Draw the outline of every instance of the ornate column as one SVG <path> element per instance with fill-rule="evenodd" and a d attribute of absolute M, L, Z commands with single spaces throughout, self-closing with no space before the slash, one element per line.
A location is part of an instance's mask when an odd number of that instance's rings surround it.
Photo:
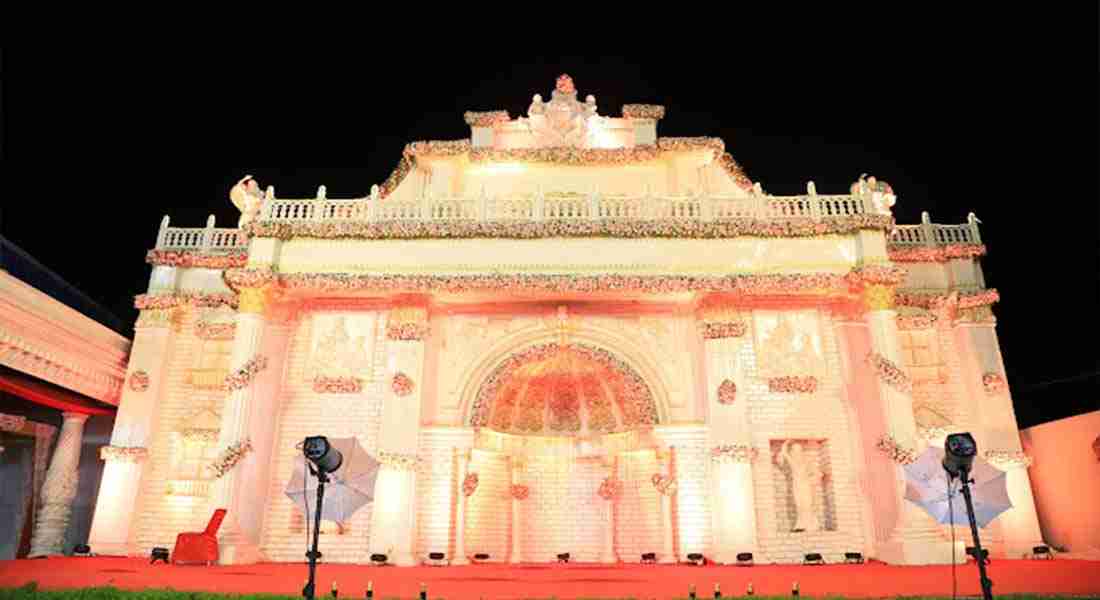
<path fill-rule="evenodd" d="M 454 458 L 457 496 L 455 504 L 455 516 L 454 520 L 455 534 L 455 543 L 454 556 L 451 562 L 452 565 L 464 565 L 469 564 L 464 543 L 465 531 L 465 520 L 467 497 L 463 490 L 463 485 L 468 471 L 470 455 L 468 450 L 454 448 Z"/>
<path fill-rule="evenodd" d="M 213 486 L 210 498 L 210 509 L 226 508 L 227 513 L 219 532 L 219 564 L 249 564 L 259 561 L 258 538 L 242 526 L 246 514 L 258 510 L 251 490 L 242 484 L 254 475 L 245 471 L 260 467 L 256 458 L 250 455 L 255 412 L 258 404 L 265 404 L 269 400 L 262 395 L 260 378 L 277 377 L 277 372 L 268 369 L 268 357 L 262 353 L 267 320 L 266 314 L 275 292 L 271 283 L 262 282 L 255 287 L 239 287 L 239 304 L 230 366 L 234 370 L 227 376 L 224 388 L 228 393 L 221 416 L 221 427 L 218 444 L 222 451 L 217 460 L 226 467 Z"/>
<path fill-rule="evenodd" d="M 1043 543 L 1027 468 L 1031 461 L 1023 451 L 995 328 L 995 320 L 988 304 L 958 309 L 954 332 L 962 366 L 962 374 L 976 417 L 973 432 L 979 445 L 979 454 L 996 467 L 1005 471 L 1009 496 L 1013 506 L 994 521 L 990 528 L 998 534 L 989 539 L 994 552 L 1001 550 L 1006 558 L 1019 558 L 1024 555 L 1029 555 L 1032 548 Z"/>
<path fill-rule="evenodd" d="M 40 557 L 62 553 L 65 535 L 69 522 L 79 479 L 78 469 L 81 451 L 83 429 L 89 415 L 80 413 L 64 412 L 61 432 L 46 477 L 41 494 L 41 502 L 32 538 L 29 557 Z"/>
<path fill-rule="evenodd" d="M 425 344 L 429 331 L 427 308 L 421 304 L 408 304 L 390 311 L 386 324 L 387 350 L 389 355 L 386 373 L 386 394 L 378 443 L 379 451 L 413 458 L 417 457 L 424 370 Z M 383 462 L 377 483 L 379 491 L 373 506 L 370 542 L 371 553 L 386 553 L 396 565 L 409 566 L 417 564 L 415 553 L 416 523 L 416 470 L 397 470 Z M 456 553 L 456 560 L 465 559 Z"/>
<path fill-rule="evenodd" d="M 905 491 L 904 454 L 915 454 L 919 440 L 912 405 L 911 384 L 900 367 L 901 362 L 894 304 L 894 286 L 899 278 L 881 274 L 875 277 L 865 273 L 863 290 L 864 316 L 870 336 L 871 354 L 865 357 L 850 358 L 875 372 L 874 385 L 882 410 L 887 438 L 882 439 L 883 447 L 898 449 L 894 473 L 898 516 L 896 524 L 887 541 L 878 547 L 879 558 L 891 564 L 951 564 L 952 548 L 942 538 L 939 525 L 919 507 L 904 498 Z M 961 546 L 955 550 L 957 555 L 962 553 Z"/>
<path fill-rule="evenodd" d="M 172 342 L 175 336 L 176 309 L 143 309 L 135 325 L 135 332 L 127 378 L 116 415 L 110 445 L 100 449 L 100 457 L 106 461 L 100 485 L 88 542 L 93 551 L 100 555 L 134 556 L 137 551 L 132 529 L 138 498 L 147 469 L 147 448 L 153 438 L 157 412 L 164 389 L 166 366 L 170 359 Z"/>
<path fill-rule="evenodd" d="M 753 452 L 747 401 L 738 399 L 738 390 L 748 386 L 739 355 L 744 343 L 752 343 L 745 338 L 748 327 L 746 318 L 725 302 L 705 302 L 699 310 L 699 324 L 703 340 L 704 380 L 709 443 L 713 453 L 710 471 L 714 561 L 721 563 L 734 563 L 738 552 L 757 552 L 757 529 L 754 498 L 752 464 Z"/>

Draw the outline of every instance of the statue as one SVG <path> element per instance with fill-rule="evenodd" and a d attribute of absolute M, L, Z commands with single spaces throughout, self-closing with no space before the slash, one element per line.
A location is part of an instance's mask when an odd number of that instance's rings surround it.
<path fill-rule="evenodd" d="M 543 100 L 540 94 L 535 94 L 533 97 L 532 102 L 528 110 L 528 116 L 532 117 L 536 115 L 542 115 L 545 109 Z"/>
<path fill-rule="evenodd" d="M 813 529 L 817 529 L 818 521 L 813 512 L 813 496 L 814 486 L 825 475 L 821 472 L 818 462 L 811 456 L 805 454 L 802 443 L 795 443 L 791 440 L 786 440 L 782 446 L 776 458 L 776 463 L 781 465 L 786 464 L 791 476 L 791 489 L 796 515 L 791 532 L 801 532 Z"/>
<path fill-rule="evenodd" d="M 535 140 L 536 147 L 582 147 L 586 140 L 589 120 L 596 116 L 595 97 L 589 96 L 587 103 L 583 104 L 577 100 L 575 88 L 571 79 L 566 75 L 562 75 L 557 81 L 549 102 L 544 103 L 540 94 L 535 95 L 528 110 L 528 116 L 523 121 Z"/>
<path fill-rule="evenodd" d="M 259 184 L 249 174 L 235 184 L 230 192 L 230 198 L 232 202 L 242 213 L 237 226 L 242 227 L 254 219 L 264 199 L 264 194 L 260 192 Z"/>

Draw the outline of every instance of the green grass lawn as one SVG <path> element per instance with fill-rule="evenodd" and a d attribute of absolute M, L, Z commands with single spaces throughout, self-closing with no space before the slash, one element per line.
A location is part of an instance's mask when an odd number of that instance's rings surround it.
<path fill-rule="evenodd" d="M 20 588 L 0 589 L 0 600 L 241 600 L 285 600 L 300 599 L 300 596 L 261 594 L 238 595 L 203 592 L 188 592 L 160 589 L 152 589 L 140 591 L 129 591 L 108 587 L 50 591 L 37 589 L 34 583 Z M 1002 600 L 1049 600 L 1075 598 L 1071 596 L 997 595 L 996 598 Z M 754 600 L 789 600 L 790 596 L 753 596 Z M 903 597 L 907 600 L 948 600 L 948 597 Z M 405 600 L 391 597 L 378 597 L 378 600 Z M 360 596 L 342 596 L 350 600 Z M 842 600 L 842 597 L 826 597 Z M 608 597 L 597 600 L 613 600 Z M 446 600 L 432 597 L 431 600 Z M 327 594 L 320 595 L 317 597 L 327 597 Z M 684 598 L 677 600 L 688 600 Z"/>

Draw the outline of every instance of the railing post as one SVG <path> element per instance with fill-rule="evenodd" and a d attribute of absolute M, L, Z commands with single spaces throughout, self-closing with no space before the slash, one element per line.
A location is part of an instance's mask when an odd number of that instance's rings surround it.
<path fill-rule="evenodd" d="M 422 196 L 420 215 L 420 220 L 425 221 L 431 220 L 432 217 L 431 212 L 432 198 L 430 189 Z"/>
<path fill-rule="evenodd" d="M 484 185 L 481 185 L 477 203 L 478 219 L 483 222 L 489 220 L 488 209 L 489 211 L 487 191 Z"/>
<path fill-rule="evenodd" d="M 325 218 L 325 212 L 324 208 L 327 203 L 326 196 L 326 186 L 320 185 L 318 188 L 315 201 L 311 203 L 314 211 L 312 216 L 315 221 L 323 221 Z"/>
<path fill-rule="evenodd" d="M 275 194 L 274 187 L 269 185 L 266 189 L 264 198 L 261 204 L 260 216 L 261 220 L 267 220 L 271 219 Z"/>
<path fill-rule="evenodd" d="M 599 218 L 599 204 L 600 194 L 598 188 L 595 186 L 589 196 L 589 200 L 588 204 L 589 208 L 589 219 L 594 220 Z"/>
<path fill-rule="evenodd" d="M 210 251 L 212 246 L 215 223 L 215 215 L 212 214 L 208 216 L 206 227 L 203 233 L 203 238 L 201 251 L 205 253 Z"/>
<path fill-rule="evenodd" d="M 822 213 L 819 199 L 816 192 L 816 187 L 813 181 L 809 181 L 807 185 L 807 195 L 806 197 L 809 204 L 810 213 L 813 220 L 820 221 Z"/>
<path fill-rule="evenodd" d="M 970 212 L 968 215 L 968 220 L 969 230 L 971 234 L 972 243 L 980 245 L 982 243 L 979 231 L 978 220 L 974 212 Z"/>
<path fill-rule="evenodd" d="M 545 199 L 541 184 L 536 191 L 535 199 L 532 218 L 537 221 L 541 221 L 544 220 L 545 210 Z"/>
<path fill-rule="evenodd" d="M 165 246 L 167 237 L 170 218 L 167 214 L 162 219 L 156 242 L 155 248 L 162 248 Z"/>
<path fill-rule="evenodd" d="M 377 220 L 378 205 L 381 200 L 379 187 L 376 185 L 372 185 L 371 188 L 370 198 L 368 202 L 367 211 L 367 217 L 368 221 L 373 221 Z"/>
<path fill-rule="evenodd" d="M 924 238 L 924 245 L 931 247 L 935 247 L 937 244 L 934 233 L 934 227 L 931 222 L 929 213 L 926 211 L 922 211 L 921 218 L 921 234 Z"/>

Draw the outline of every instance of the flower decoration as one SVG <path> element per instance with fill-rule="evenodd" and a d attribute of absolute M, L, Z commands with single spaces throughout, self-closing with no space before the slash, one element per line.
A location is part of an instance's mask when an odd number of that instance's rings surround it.
<path fill-rule="evenodd" d="M 638 119 L 661 120 L 665 115 L 665 107 L 660 105 L 636 104 L 625 104 L 622 108 L 622 117 L 628 119 Z"/>
<path fill-rule="evenodd" d="M 896 316 L 896 325 L 899 330 L 918 330 L 929 329 L 934 327 L 937 317 L 933 314 L 927 313 L 900 315 Z"/>
<path fill-rule="evenodd" d="M 494 111 L 485 111 L 481 112 L 475 111 L 468 111 L 464 113 L 464 119 L 467 125 L 474 127 L 493 127 L 498 124 L 505 123 L 511 120 L 509 113 L 504 110 L 496 110 Z"/>
<path fill-rule="evenodd" d="M 934 294 L 903 292 L 898 292 L 895 297 L 895 301 L 898 306 L 906 306 L 925 309 L 938 310 L 951 307 L 955 307 L 961 310 L 983 306 L 987 306 L 999 301 L 999 294 L 994 288 L 971 292 L 954 292 L 947 294 Z"/>
<path fill-rule="evenodd" d="M 1097 461 L 1100 462 L 1100 434 L 1094 440 L 1092 444 L 1092 449 L 1097 458 Z"/>
<path fill-rule="evenodd" d="M 876 448 L 887 455 L 894 462 L 904 465 L 913 463 L 917 457 L 917 452 L 913 449 L 904 447 L 895 439 L 888 434 L 881 437 L 876 444 Z"/>
<path fill-rule="evenodd" d="M 867 359 L 867 363 L 874 369 L 877 376 L 881 381 L 898 391 L 907 394 L 912 394 L 912 383 L 908 375 L 894 363 L 885 357 L 878 353 L 868 353 Z"/>
<path fill-rule="evenodd" d="M 268 361 L 266 356 L 260 355 L 252 358 L 239 368 L 227 376 L 223 384 L 223 390 L 230 392 L 246 388 L 253 381 L 257 375 L 267 367 Z"/>
<path fill-rule="evenodd" d="M 144 370 L 136 370 L 130 374 L 129 381 L 129 386 L 132 391 L 140 393 L 146 391 L 150 384 L 150 377 Z"/>
<path fill-rule="evenodd" d="M 208 340 L 230 340 L 234 338 L 236 329 L 236 324 L 231 322 L 222 323 L 203 321 L 198 321 L 195 326 L 195 334 L 199 339 Z"/>
<path fill-rule="evenodd" d="M 14 432 L 22 430 L 27 420 L 24 416 L 11 415 L 7 414 L 0 414 L 0 431 Z"/>
<path fill-rule="evenodd" d="M 888 246 L 888 255 L 891 261 L 901 263 L 926 262 L 935 262 L 939 263 L 958 258 L 973 258 L 983 256 L 988 252 L 986 246 L 979 244 L 949 244 L 940 246 L 912 246 L 892 245 Z"/>
<path fill-rule="evenodd" d="M 411 378 L 402 372 L 398 372 L 393 376 L 392 383 L 392 389 L 395 395 L 402 397 L 406 396 L 412 393 L 414 387 L 414 383 Z"/>
<path fill-rule="evenodd" d="M 319 375 L 314 378 L 312 388 L 315 393 L 330 394 L 356 394 L 362 392 L 362 380 L 354 377 L 329 377 Z"/>
<path fill-rule="evenodd" d="M 462 484 L 462 491 L 465 497 L 471 497 L 475 492 L 479 483 L 479 477 L 477 473 L 471 472 L 466 475 Z"/>
<path fill-rule="evenodd" d="M 182 306 L 191 306 L 203 308 L 216 308 L 222 306 L 227 306 L 237 309 L 238 299 L 236 294 L 216 293 L 207 294 L 195 293 L 172 293 L 170 294 L 143 294 L 135 296 L 135 308 L 139 310 L 151 309 L 156 310 L 170 309 Z"/>
<path fill-rule="evenodd" d="M 143 447 L 129 447 L 111 446 L 109 445 L 100 447 L 100 459 L 109 462 L 115 462 L 138 463 L 144 460 L 148 455 L 148 450 Z"/>
<path fill-rule="evenodd" d="M 718 402 L 725 405 L 734 404 L 736 393 L 736 385 L 732 380 L 726 379 L 719 385 L 718 392 Z"/>
<path fill-rule="evenodd" d="M 386 325 L 386 336 L 388 340 L 399 341 L 413 341 L 427 338 L 430 331 L 427 310 L 422 307 L 400 307 L 390 311 Z"/>
<path fill-rule="evenodd" d="M 190 428 L 183 430 L 180 434 L 182 439 L 187 442 L 210 443 L 217 442 L 219 437 L 219 431 L 214 429 Z"/>
<path fill-rule="evenodd" d="M 245 456 L 253 450 L 250 439 L 237 442 L 227 447 L 209 467 L 214 474 L 215 479 L 222 477 L 235 467 Z"/>
<path fill-rule="evenodd" d="M 907 275 L 907 271 L 902 268 L 894 266 L 876 265 L 865 265 L 852 270 L 849 274 L 849 280 L 854 283 L 860 283 L 870 285 L 897 285 L 903 282 Z"/>
<path fill-rule="evenodd" d="M 572 78 L 566 74 L 562 74 L 557 78 L 555 86 L 555 91 L 565 94 L 570 94 L 577 93 Z"/>
<path fill-rule="evenodd" d="M 817 378 L 813 376 L 789 376 L 785 377 L 768 378 L 769 391 L 777 393 L 799 393 L 810 394 L 816 391 L 818 384 Z"/>
<path fill-rule="evenodd" d="M 511 497 L 521 501 L 528 498 L 530 491 L 529 487 L 526 485 L 518 484 L 514 484 L 509 487 Z"/>
<path fill-rule="evenodd" d="M 597 491 L 599 497 L 607 501 L 613 500 L 621 494 L 622 488 L 622 483 L 613 477 L 606 477 L 602 482 Z"/>
<path fill-rule="evenodd" d="M 1034 462 L 1032 458 L 1022 451 L 1009 451 L 989 450 L 984 453 L 985 460 L 994 466 L 1002 469 L 1011 468 L 1028 467 Z"/>
<path fill-rule="evenodd" d="M 725 462 L 739 462 L 744 463 L 753 461 L 757 456 L 758 450 L 748 445 L 719 445 L 711 449 L 711 460 L 718 463 Z"/>
<path fill-rule="evenodd" d="M 190 250 L 154 250 L 149 251 L 146 256 L 146 262 L 151 265 L 158 266 L 168 266 L 182 268 L 198 268 L 217 269 L 240 268 L 246 266 L 248 255 L 245 251 L 226 253 L 213 253 Z"/>
<path fill-rule="evenodd" d="M 420 459 L 416 455 L 395 453 L 383 451 L 380 451 L 377 456 L 377 460 L 384 465 L 397 470 L 410 471 L 418 471 L 422 463 Z"/>
<path fill-rule="evenodd" d="M 996 395 L 1004 392 L 1007 388 L 1007 383 L 1004 377 L 998 373 L 989 372 L 982 375 L 982 383 L 985 390 L 988 395 Z"/>
<path fill-rule="evenodd" d="M 747 330 L 747 324 L 743 321 L 732 321 L 728 322 L 703 322 L 701 326 L 701 334 L 704 339 L 719 339 L 744 336 Z"/>
<path fill-rule="evenodd" d="M 674 494 L 677 488 L 677 484 L 676 479 L 671 476 L 655 473 L 651 479 L 652 482 L 657 491 L 663 495 L 668 496 Z"/>

